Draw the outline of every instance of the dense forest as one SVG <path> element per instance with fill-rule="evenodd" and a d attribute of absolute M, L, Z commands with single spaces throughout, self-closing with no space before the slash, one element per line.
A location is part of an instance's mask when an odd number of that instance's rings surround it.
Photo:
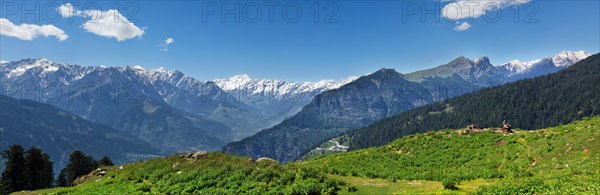
<path fill-rule="evenodd" d="M 522 80 L 496 87 L 488 88 L 447 100 L 413 109 L 375 123 L 363 128 L 353 130 L 349 132 L 351 150 L 383 145 L 403 136 L 431 130 L 463 128 L 470 124 L 475 124 L 481 127 L 500 127 L 504 119 L 514 127 L 525 129 L 536 129 L 564 124 L 589 116 L 600 114 L 600 62 L 600 54 L 596 54 L 581 61 L 564 70 L 548 75 L 535 78 Z"/>

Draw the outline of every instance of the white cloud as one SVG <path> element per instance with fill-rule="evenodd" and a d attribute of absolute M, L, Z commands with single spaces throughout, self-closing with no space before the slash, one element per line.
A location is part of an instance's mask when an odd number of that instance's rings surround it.
<path fill-rule="evenodd" d="M 468 29 L 472 26 L 467 22 L 464 22 L 454 28 L 454 30 L 459 31 L 463 31 Z"/>
<path fill-rule="evenodd" d="M 61 5 L 57 10 L 62 17 L 66 17 L 81 16 L 82 12 L 75 9 L 70 3 L 66 3 L 66 4 Z"/>
<path fill-rule="evenodd" d="M 174 39 L 170 37 L 168 38 L 164 41 L 164 44 L 168 45 L 174 42 Z"/>
<path fill-rule="evenodd" d="M 144 30 L 136 26 L 120 13 L 116 10 L 100 11 L 102 10 L 84 10 L 82 11 L 74 9 L 71 4 L 67 3 L 62 5 L 58 8 L 58 12 L 64 17 L 80 16 L 86 18 L 87 20 L 82 26 L 82 28 L 89 32 L 102 36 L 110 38 L 115 38 L 118 42 L 137 37 L 141 38 L 144 33 Z"/>
<path fill-rule="evenodd" d="M 8 61 L 2 60 L 0 60 L 0 64 L 4 64 L 8 63 Z"/>
<path fill-rule="evenodd" d="M 160 50 L 166 51 L 168 50 L 168 46 L 173 43 L 174 43 L 174 39 L 170 37 L 168 37 L 168 38 L 164 40 L 162 44 L 159 46 L 163 49 Z"/>
<path fill-rule="evenodd" d="M 453 3 L 446 4 L 442 9 L 442 16 L 449 19 L 454 20 L 458 20 L 468 18 L 477 18 L 485 15 L 488 11 L 493 10 L 499 8 L 504 8 L 508 6 L 515 5 L 523 4 L 528 2 L 531 0 L 449 0 Z"/>
<path fill-rule="evenodd" d="M 40 36 L 48 37 L 52 36 L 56 37 L 60 41 L 64 41 L 69 37 L 64 31 L 52 25 L 40 25 L 30 24 L 22 23 L 24 24 L 17 25 L 8 20 L 4 18 L 0 18 L 0 34 L 5 36 L 14 37 L 23 40 L 28 40 L 30 41 Z"/>

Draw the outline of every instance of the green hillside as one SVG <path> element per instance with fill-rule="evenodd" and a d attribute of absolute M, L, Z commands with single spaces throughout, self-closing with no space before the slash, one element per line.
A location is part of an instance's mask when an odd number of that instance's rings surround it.
<path fill-rule="evenodd" d="M 272 160 L 260 160 L 255 161 L 248 158 L 234 156 L 221 153 L 208 153 L 207 155 L 196 158 L 182 158 L 178 155 L 122 165 L 124 167 L 114 166 L 105 168 L 106 174 L 100 177 L 99 171 L 90 173 L 86 179 L 77 179 L 74 183 L 83 183 L 74 187 L 49 189 L 32 192 L 20 192 L 15 194 L 47 194 L 51 193 L 60 194 L 122 194 L 139 193 L 162 194 L 294 194 L 328 193 L 337 191 L 343 184 L 340 180 L 328 178 L 325 174 L 313 168 L 290 165 L 283 166 Z"/>
<path fill-rule="evenodd" d="M 585 193 L 600 193 L 600 116 L 586 119 L 563 126 L 533 131 L 518 131 L 513 134 L 507 135 L 492 130 L 478 133 L 462 134 L 463 130 L 446 130 L 406 136 L 384 146 L 313 158 L 299 164 L 303 166 L 318 167 L 326 173 L 335 175 L 365 178 L 382 178 L 390 181 L 423 180 L 447 183 L 470 183 L 478 178 L 492 182 L 489 186 L 478 189 L 478 192 L 493 193 L 538 193 L 555 192 L 560 194 Z"/>
<path fill-rule="evenodd" d="M 177 155 L 123 165 L 122 170 L 119 166 L 107 167 L 105 176 L 99 176 L 98 172 L 91 173 L 88 178 L 78 180 L 83 184 L 68 188 L 60 188 L 29 192 L 21 192 L 17 194 L 60 193 L 87 194 L 91 192 L 103 194 L 110 193 L 193 194 L 280 194 L 339 193 L 343 194 L 442 193 L 471 193 L 476 192 L 486 194 L 546 193 L 571 194 L 575 193 L 596 194 L 600 193 L 600 117 L 592 117 L 562 126 L 532 131 L 518 130 L 513 134 L 506 135 L 493 130 L 465 134 L 463 130 L 446 130 L 409 135 L 384 146 L 322 156 L 302 162 L 280 165 L 270 160 L 253 161 L 248 158 L 229 155 L 215 152 L 199 158 L 181 158 Z"/>

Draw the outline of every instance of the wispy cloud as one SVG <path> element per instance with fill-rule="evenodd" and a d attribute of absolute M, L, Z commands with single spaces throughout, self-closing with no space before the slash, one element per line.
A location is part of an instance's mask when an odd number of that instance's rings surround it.
<path fill-rule="evenodd" d="M 60 6 L 57 11 L 64 17 L 72 17 L 77 16 L 86 18 L 87 20 L 82 26 L 82 28 L 91 33 L 109 38 L 115 38 L 118 42 L 123 41 L 137 37 L 141 38 L 145 31 L 129 21 L 129 20 L 116 10 L 110 10 L 106 11 L 98 10 L 76 10 L 69 2 Z"/>
<path fill-rule="evenodd" d="M 24 24 L 17 25 L 5 18 L 0 18 L 0 34 L 5 36 L 14 37 L 22 40 L 26 40 L 30 41 L 40 36 L 48 37 L 52 36 L 56 37 L 60 41 L 64 41 L 69 37 L 64 31 L 52 25 L 40 25 L 30 24 L 22 23 Z"/>
<path fill-rule="evenodd" d="M 168 46 L 173 43 L 174 43 L 174 39 L 171 37 L 167 37 L 169 38 L 166 38 L 160 46 L 162 51 L 166 51 L 168 50 Z"/>
<path fill-rule="evenodd" d="M 454 28 L 454 30 L 459 31 L 463 31 L 468 29 L 472 26 L 467 22 L 464 22 Z"/>

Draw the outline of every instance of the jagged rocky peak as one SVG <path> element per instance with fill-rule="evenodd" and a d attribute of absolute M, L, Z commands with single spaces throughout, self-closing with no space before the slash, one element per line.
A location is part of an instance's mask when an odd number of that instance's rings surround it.
<path fill-rule="evenodd" d="M 484 56 L 480 58 L 476 58 L 472 60 L 473 63 L 477 65 L 491 65 L 491 64 L 488 57 L 486 56 Z"/>
<path fill-rule="evenodd" d="M 370 74 L 371 76 L 380 75 L 390 75 L 397 76 L 402 74 L 396 71 L 394 70 L 396 69 L 390 68 L 381 68 L 381 69 L 377 71 L 374 73 Z"/>

